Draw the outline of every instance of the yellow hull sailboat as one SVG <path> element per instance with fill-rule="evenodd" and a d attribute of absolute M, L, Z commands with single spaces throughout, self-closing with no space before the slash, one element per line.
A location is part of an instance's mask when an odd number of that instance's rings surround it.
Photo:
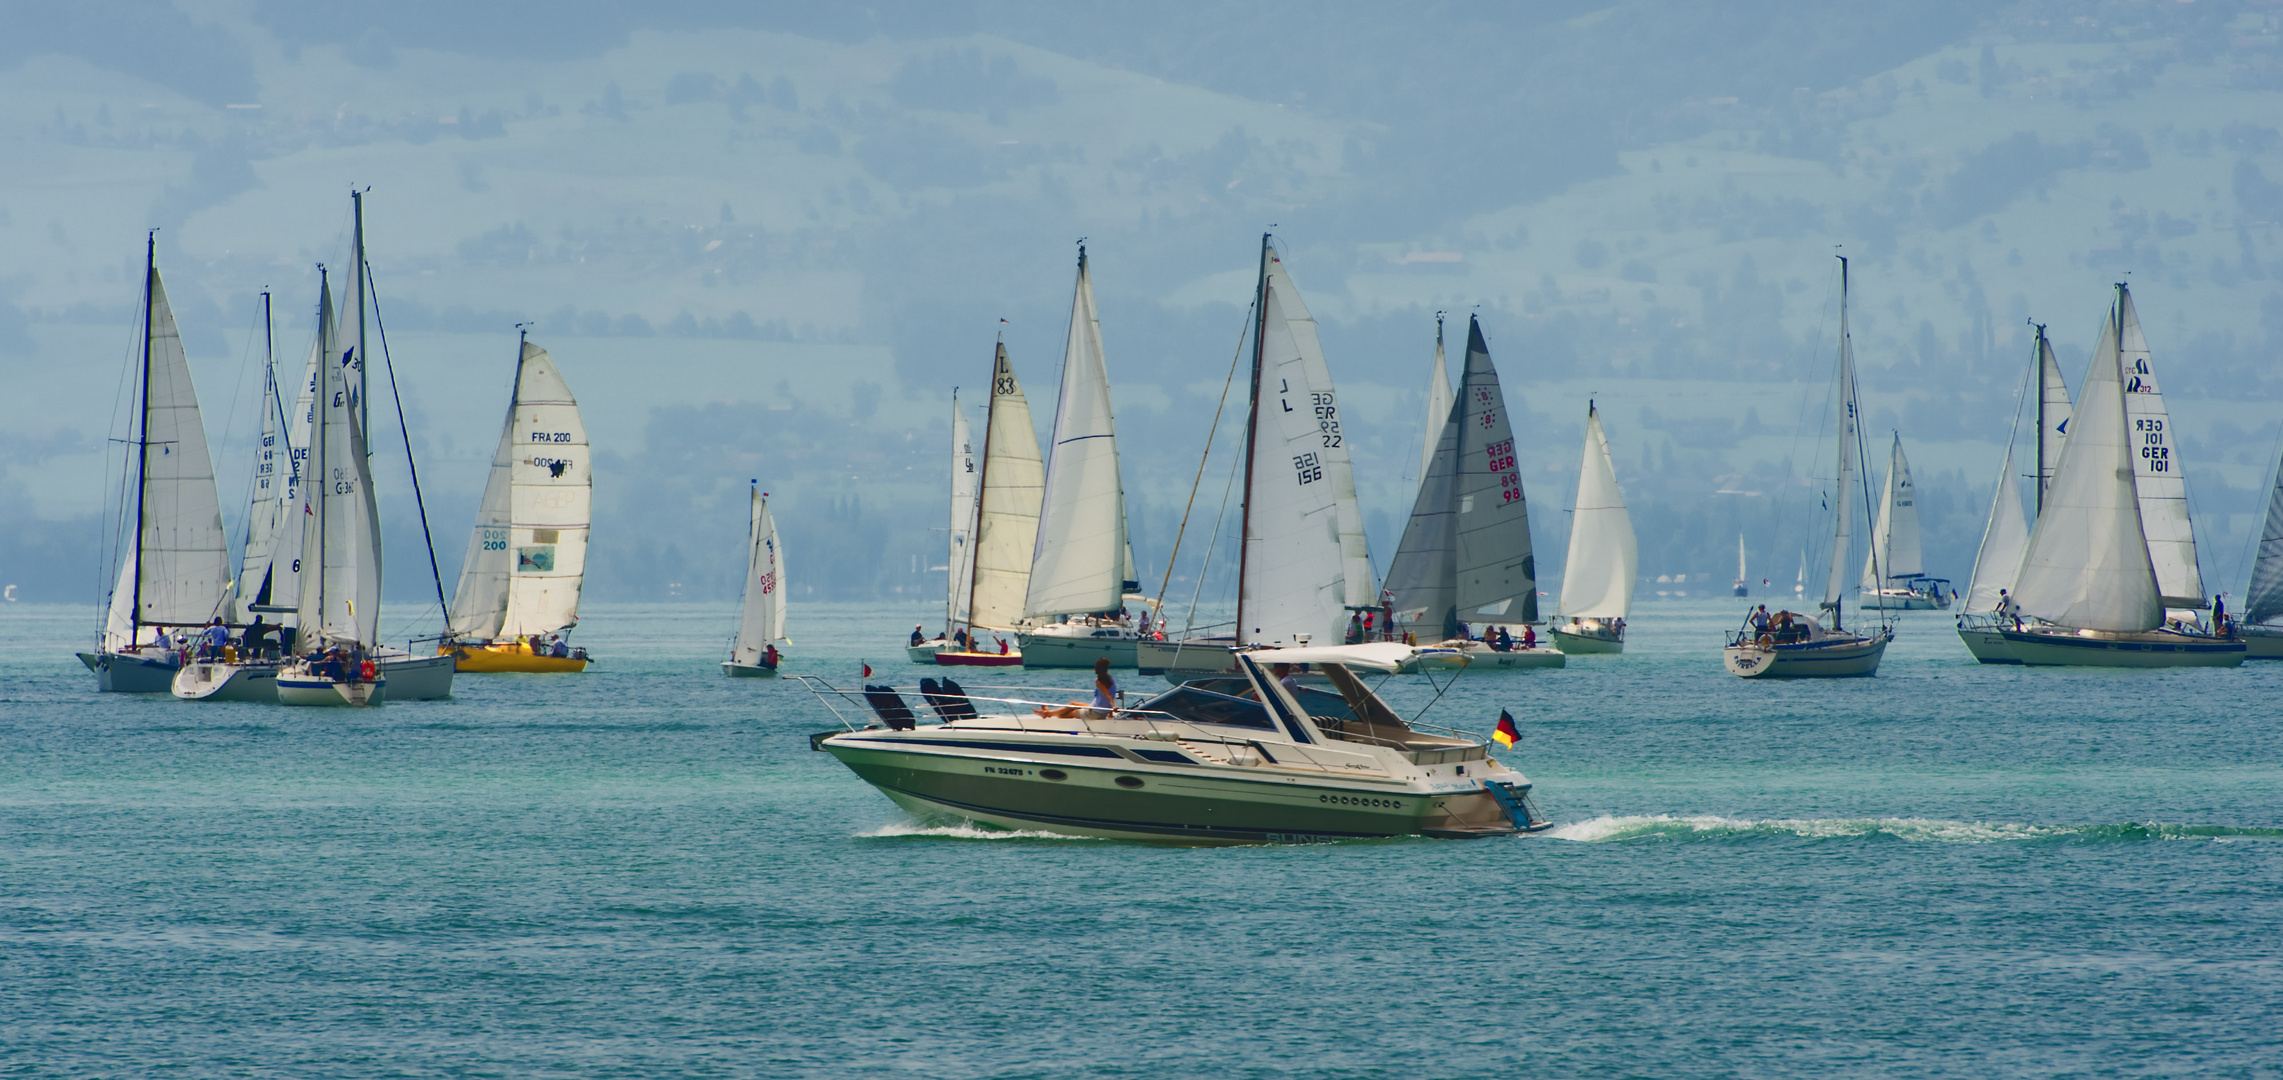
<path fill-rule="evenodd" d="M 512 397 L 450 612 L 449 629 L 438 651 L 455 656 L 455 670 L 474 673 L 551 673 L 583 671 L 590 660 L 585 649 L 570 648 L 563 639 L 577 626 L 589 532 L 591 501 L 590 449 L 577 403 L 547 351 L 521 339 Z"/>

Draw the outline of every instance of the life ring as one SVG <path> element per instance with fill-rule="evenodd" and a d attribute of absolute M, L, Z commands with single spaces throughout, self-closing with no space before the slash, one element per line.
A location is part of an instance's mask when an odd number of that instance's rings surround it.
<path fill-rule="evenodd" d="M 1773 636 L 1767 633 L 1762 633 L 1757 638 L 1756 645 L 1760 648 L 1766 649 L 1773 647 Z"/>
<path fill-rule="evenodd" d="M 359 670 L 360 677 L 365 681 L 374 681 L 377 676 L 377 665 L 369 659 L 361 663 Z"/>

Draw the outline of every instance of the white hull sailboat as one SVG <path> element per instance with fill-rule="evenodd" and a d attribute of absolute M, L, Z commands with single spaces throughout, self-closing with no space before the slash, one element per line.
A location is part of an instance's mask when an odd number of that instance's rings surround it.
<path fill-rule="evenodd" d="M 1010 646 L 1015 627 L 1022 621 L 1037 537 L 1045 473 L 1027 400 L 1002 340 L 995 344 L 991 395 L 987 409 L 984 451 L 975 473 L 972 525 L 954 522 L 955 536 L 961 527 L 970 530 L 969 552 L 963 556 L 955 547 L 952 567 L 950 633 L 930 651 L 925 644 L 912 646 L 913 659 L 942 666 L 999 667 L 1022 665 L 1024 655 Z M 962 487 L 955 458 L 953 513 L 962 509 Z M 996 651 L 984 645 L 986 636 L 997 645 Z"/>
<path fill-rule="evenodd" d="M 1828 613 L 1830 622 L 1800 613 L 1780 612 L 1768 628 L 1750 626 L 1731 632 L 1722 657 L 1727 671 L 1744 678 L 1795 678 L 1866 677 L 1875 675 L 1894 630 L 1884 623 L 1869 634 L 1846 631 L 1842 622 L 1853 521 L 1851 510 L 1861 452 L 1854 364 L 1847 312 L 1848 292 L 1847 260 L 1841 256 L 1841 301 L 1835 414 L 1836 470 L 1832 500 L 1833 534 L 1830 564 L 1824 599 L 1818 610 Z M 1879 553 L 1875 544 L 1871 555 L 1876 579 Z"/>
<path fill-rule="evenodd" d="M 182 343 L 155 262 L 155 235 L 147 240 L 141 355 L 130 468 L 132 504 L 121 508 L 132 531 L 120 553 L 120 566 L 98 648 L 77 655 L 95 675 L 101 692 L 166 693 L 184 662 L 184 650 L 168 637 L 170 632 L 200 629 L 224 613 L 230 578 L 219 496 L 201 415 Z"/>
<path fill-rule="evenodd" d="M 1252 365 L 1248 399 L 1235 635 L 1138 643 L 1136 653 L 1138 670 L 1174 681 L 1234 671 L 1233 647 L 1340 643 L 1359 612 L 1379 610 L 1377 589 L 1362 526 L 1337 397 L 1311 315 L 1274 250 L 1271 236 L 1263 235 L 1254 313 Z"/>
<path fill-rule="evenodd" d="M 1637 574 L 1637 542 L 1616 476 L 1606 436 L 1593 401 L 1589 403 L 1583 459 L 1573 512 L 1560 601 L 1562 620 L 1551 629 L 1555 644 L 1563 654 L 1611 654 L 1623 652 L 1625 628 Z"/>
<path fill-rule="evenodd" d="M 1091 667 L 1097 659 L 1107 659 L 1116 669 L 1135 666 L 1139 629 L 1125 615 L 1126 598 L 1135 588 L 1106 362 L 1085 247 L 1081 244 L 1061 386 L 1044 474 L 1043 492 L 1018 644 L 1026 667 Z"/>
<path fill-rule="evenodd" d="M 518 357 L 507 413 L 450 610 L 448 632 L 438 651 L 454 658 L 457 671 L 477 673 L 577 673 L 590 663 L 584 649 L 572 648 L 563 639 L 576 628 L 589 538 L 592 497 L 591 452 L 577 403 L 551 356 L 519 331 Z"/>
<path fill-rule="evenodd" d="M 1953 599 L 1948 579 L 1925 576 L 1915 486 L 1898 434 L 1894 436 L 1889 467 L 1872 536 L 1872 550 L 1866 555 L 1859 599 L 1861 607 L 1891 610 L 1947 610 Z"/>
<path fill-rule="evenodd" d="M 1477 319 L 1470 318 L 1467 352 L 1458 395 L 1441 423 L 1436 449 L 1423 475 L 1414 507 L 1388 574 L 1389 604 L 1397 630 L 1420 642 L 1429 655 L 1464 661 L 1465 670 L 1560 667 L 1567 663 L 1563 651 L 1521 643 L 1539 620 L 1536 579 L 1526 500 L 1504 394 Z"/>
<path fill-rule="evenodd" d="M 775 677 L 782 658 L 776 643 L 785 641 L 786 599 L 781 541 L 764 493 L 759 492 L 757 479 L 750 493 L 748 561 L 738 632 L 729 658 L 721 666 L 729 677 Z"/>

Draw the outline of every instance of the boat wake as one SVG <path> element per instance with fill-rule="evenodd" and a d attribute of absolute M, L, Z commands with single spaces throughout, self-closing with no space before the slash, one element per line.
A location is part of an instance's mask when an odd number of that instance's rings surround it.
<path fill-rule="evenodd" d="M 2180 824 L 2130 823 L 2088 825 L 2041 825 L 1914 818 L 1866 818 L 1751 820 L 1709 815 L 1693 816 L 1650 815 L 1644 816 L 1604 816 L 1557 826 L 1544 834 L 1554 838 L 1590 843 L 1648 841 L 1686 842 L 1786 838 L 1817 840 L 1871 838 L 1934 843 L 2006 843 L 2010 842 L 2127 843 L 2158 841 L 2188 841 L 2283 840 L 2283 829 Z"/>
<path fill-rule="evenodd" d="M 914 838 L 999 841 L 1010 840 L 1040 840 L 1086 842 L 1095 839 L 1037 830 L 1011 830 L 979 825 L 965 821 L 955 823 L 904 821 L 887 824 L 856 834 L 865 838 Z"/>

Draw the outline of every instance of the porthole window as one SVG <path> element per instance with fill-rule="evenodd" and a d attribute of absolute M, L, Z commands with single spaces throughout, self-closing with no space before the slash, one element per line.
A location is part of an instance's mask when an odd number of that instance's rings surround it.
<path fill-rule="evenodd" d="M 1067 779 L 1067 774 L 1061 770 L 1053 769 L 1043 769 L 1039 771 L 1039 775 L 1044 779 L 1052 781 L 1061 781 Z"/>
<path fill-rule="evenodd" d="M 1115 783 L 1119 786 L 1131 789 L 1137 789 L 1143 787 L 1143 782 L 1140 778 L 1132 776 L 1120 776 L 1115 779 Z"/>

